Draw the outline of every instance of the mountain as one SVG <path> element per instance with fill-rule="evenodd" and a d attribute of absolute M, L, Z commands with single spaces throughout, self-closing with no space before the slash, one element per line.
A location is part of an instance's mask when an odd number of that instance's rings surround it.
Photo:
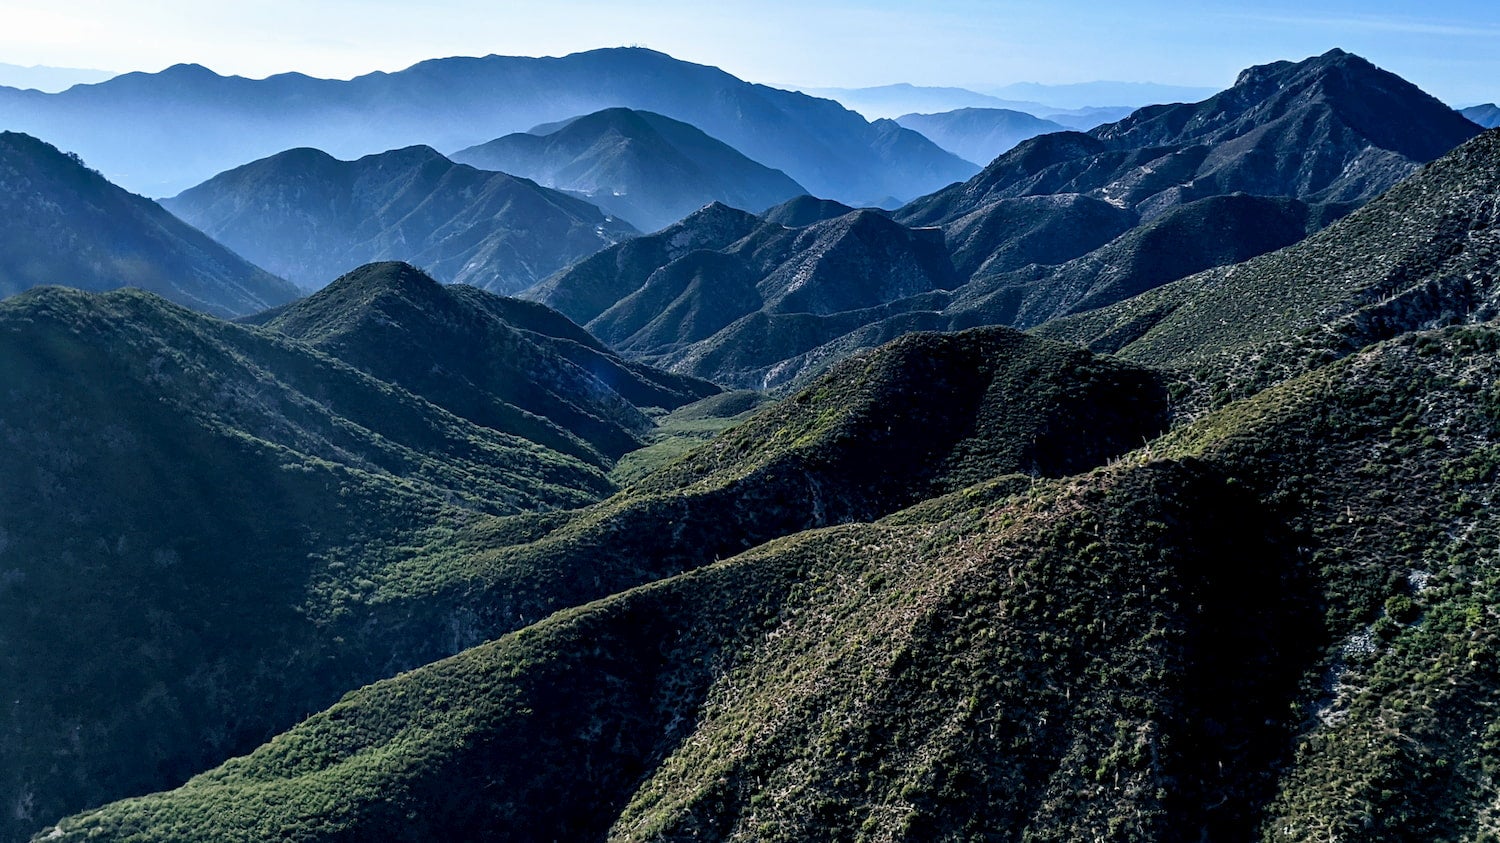
<path fill-rule="evenodd" d="M 1413 85 L 1350 54 L 1335 50 L 1299 63 L 1279 62 L 1245 70 L 1231 88 L 1200 103 L 1146 107 L 1119 122 L 1101 126 L 1087 133 L 1056 133 L 1022 143 L 968 182 L 942 190 L 905 208 L 899 218 L 912 224 L 942 224 L 978 211 L 995 200 L 1042 194 L 1081 193 L 1150 216 L 1187 201 L 1237 192 L 1297 198 L 1307 202 L 1366 201 L 1476 133 L 1477 127 Z M 1410 115 L 1411 119 L 1392 120 L 1391 114 Z"/>
<path fill-rule="evenodd" d="M 730 385 L 763 388 L 787 383 L 777 372 L 777 364 L 826 341 L 831 326 L 848 326 L 850 312 L 880 307 L 883 303 L 955 288 L 959 282 L 938 231 L 907 229 L 875 211 L 858 210 L 798 227 L 788 227 L 719 205 L 705 208 L 663 231 L 614 246 L 557 274 L 523 295 L 558 309 L 625 354 L 676 371 Z"/>
<path fill-rule="evenodd" d="M 502 293 L 523 289 L 571 262 L 635 233 L 632 226 L 606 216 L 589 203 L 524 179 L 454 163 L 427 146 L 415 146 L 342 162 L 316 149 L 294 149 L 235 168 L 162 203 L 175 214 L 256 261 L 308 289 L 316 289 L 353 268 L 372 261 L 403 260 L 420 265 L 444 282 L 467 284 Z"/>
<path fill-rule="evenodd" d="M 97 292 L 129 285 L 149 290 L 196 310 L 225 316 L 245 314 L 286 302 L 298 294 L 292 285 L 263 271 L 162 209 L 156 203 L 116 187 L 73 155 L 27 135 L 7 131 L 0 134 L 0 298 L 40 285 L 63 284 Z"/>
<path fill-rule="evenodd" d="M 108 71 L 77 68 L 55 67 L 39 65 L 28 66 L 0 63 L 0 85 L 20 89 L 33 89 L 46 92 L 58 92 L 77 84 L 90 84 L 104 81 L 118 74 Z"/>
<path fill-rule="evenodd" d="M 1500 219 L 1493 200 L 1500 188 L 1500 131 L 1490 130 L 1433 163 L 1355 213 L 1298 244 L 1237 265 L 1205 271 L 1110 306 L 1043 326 L 1041 332 L 1165 367 L 1217 370 L 1210 389 L 1222 400 L 1309 365 L 1406 332 L 1458 322 L 1489 320 L 1500 312 L 1500 295 L 1493 273 Z"/>
<path fill-rule="evenodd" d="M 714 201 L 757 213 L 807 191 L 782 172 L 764 167 L 690 125 L 649 112 L 614 107 L 570 120 L 559 127 L 536 127 L 529 133 L 516 133 L 454 153 L 453 160 L 483 169 L 500 171 L 529 178 L 545 186 L 574 193 L 644 231 L 656 231 Z"/>
<path fill-rule="evenodd" d="M 1212 87 L 1169 85 L 1145 82 L 1093 81 L 1084 83 L 1046 84 L 1030 82 L 1014 83 L 986 89 L 986 93 L 999 97 L 1033 101 L 1049 107 L 1064 109 L 1083 109 L 1093 106 L 1115 105 L 1136 107 L 1175 102 L 1195 102 L 1216 93 L 1217 89 Z"/>
<path fill-rule="evenodd" d="M 1238 194 L 1210 197 L 1172 208 L 1160 216 L 1147 220 L 1090 252 L 1057 265 L 1029 264 L 965 286 L 947 307 L 954 327 L 995 323 L 1031 328 L 1064 316 L 1119 302 L 1162 284 L 1212 267 L 1229 266 L 1292 244 L 1317 231 L 1355 207 L 1347 202 L 1311 205 L 1292 199 Z"/>
<path fill-rule="evenodd" d="M 768 305 L 773 266 L 817 266 L 823 259 L 816 250 L 800 255 L 761 247 L 768 241 L 812 249 L 820 241 L 808 234 L 792 241 L 741 216 L 734 225 L 714 227 L 706 218 L 690 218 L 661 235 L 682 237 L 683 249 L 665 245 L 616 247 L 559 273 L 527 294 L 561 310 L 639 360 L 732 386 L 779 389 L 801 384 L 845 356 L 917 330 L 950 330 L 997 323 L 1029 327 L 1088 308 L 1098 308 L 1208 268 L 1230 264 L 1289 245 L 1346 214 L 1425 159 L 1472 135 L 1476 127 L 1416 88 L 1354 56 L 1337 51 L 1297 64 L 1286 62 L 1245 71 L 1235 87 L 1200 104 L 1148 108 L 1093 133 L 1055 132 L 1024 141 L 969 182 L 944 189 L 898 210 L 888 236 L 926 242 L 940 230 L 953 267 L 904 287 L 864 280 L 877 273 L 854 262 L 841 265 L 846 287 L 864 286 L 865 296 L 825 297 L 816 308 L 800 308 L 798 297 Z M 1383 113 L 1421 114 L 1411 123 L 1370 117 Z"/>
<path fill-rule="evenodd" d="M 1500 106 L 1492 103 L 1461 109 L 1459 113 L 1476 124 L 1486 128 L 1493 128 L 1500 125 Z"/>
<path fill-rule="evenodd" d="M 1135 109 L 1131 106 L 1104 105 L 1114 100 L 1102 100 L 1079 107 L 1062 107 L 1037 101 L 1005 99 L 962 88 L 916 86 L 906 83 L 862 88 L 801 88 L 806 93 L 835 100 L 872 120 L 895 118 L 914 113 L 930 114 L 969 109 L 988 110 L 994 109 L 1014 111 L 1053 121 L 1068 128 L 1083 131 L 1104 123 L 1120 119 Z M 1212 93 L 1212 89 L 1205 89 L 1200 96 Z M 1139 104 L 1165 100 L 1147 100 Z"/>
<path fill-rule="evenodd" d="M 935 114 L 906 114 L 895 119 L 902 126 L 920 132 L 943 148 L 972 162 L 985 164 L 1022 141 L 1037 135 L 1066 130 L 1066 126 L 1021 112 L 1003 109 L 966 108 Z"/>
<path fill-rule="evenodd" d="M 470 423 L 287 337 L 202 316 L 135 289 L 96 294 L 47 286 L 0 302 L 0 427 L 7 441 L 0 458 L 0 681 L 6 689 L 7 728 L 0 730 L 0 791 L 7 795 L 0 840 L 22 840 L 50 817 L 122 797 L 174 786 L 194 773 L 248 750 L 333 701 L 345 690 L 468 647 L 461 615 L 406 610 L 449 631 L 423 640 L 390 635 L 370 617 L 384 566 L 445 538 L 480 516 L 580 506 L 608 495 L 614 488 L 597 468 L 516 437 Z"/>
<path fill-rule="evenodd" d="M 1008 236 L 1020 214 L 1029 228 L 1046 228 L 1048 215 L 1076 211 L 1071 203 L 1054 212 L 1031 197 L 1067 196 L 1115 206 L 1121 216 L 1113 235 L 1208 197 L 1238 194 L 1289 198 L 1329 208 L 1312 212 L 1309 219 L 1328 221 L 1384 191 L 1419 167 L 1474 135 L 1476 127 L 1419 89 L 1355 56 L 1337 50 L 1299 63 L 1282 62 L 1244 70 L 1233 87 L 1200 103 L 1147 107 L 1118 122 L 1083 133 L 1055 133 L 1033 138 L 993 161 L 979 176 L 912 203 L 895 216 L 908 225 L 943 226 L 960 268 L 984 288 L 1009 284 L 992 277 L 1019 267 L 999 260 L 1013 244 Z M 1102 245 L 1095 237 L 1057 239 L 1049 266 L 1076 259 Z M 1266 205 L 1272 217 L 1264 222 L 1236 224 L 1239 229 L 1276 228 L 1278 212 Z M 1386 114 L 1416 115 L 1414 120 L 1391 120 Z M 1050 282 L 1040 276 L 1029 283 L 1040 289 Z M 1156 275 L 1157 285 L 1175 279 Z M 1274 236 L 1259 242 L 1281 245 Z"/>
<path fill-rule="evenodd" d="M 534 303 L 501 297 L 467 286 L 444 286 L 406 263 L 381 263 L 361 267 L 308 297 L 262 318 L 263 326 L 302 341 L 388 383 L 398 385 L 475 424 L 525 439 L 600 467 L 643 445 L 641 437 L 654 426 L 642 408 L 674 409 L 720 391 L 710 383 L 672 375 L 623 360 L 562 315 Z"/>
<path fill-rule="evenodd" d="M 858 88 L 802 88 L 806 93 L 835 100 L 872 120 L 897 118 L 901 115 L 917 112 L 924 113 L 944 112 L 961 109 L 1008 109 L 1030 114 L 1046 111 L 1048 107 L 1038 102 L 1007 100 L 963 88 L 949 87 L 918 86 L 907 83 Z"/>
<path fill-rule="evenodd" d="M 761 219 L 787 227 L 802 227 L 848 214 L 855 209 L 832 200 L 818 198 L 805 194 L 793 198 L 761 214 Z"/>
<path fill-rule="evenodd" d="M 1500 695 L 1494 598 L 1494 396 L 1500 332 L 1492 325 L 1416 334 L 1366 348 L 1197 420 L 1093 470 L 1055 478 L 996 475 L 875 520 L 804 532 L 555 615 L 447 659 L 357 690 L 260 748 L 168 792 L 138 797 L 64 820 L 37 839 L 647 839 L 748 837 L 800 841 L 854 828 L 878 838 L 956 837 L 979 831 L 1005 839 L 1470 839 L 1488 828 L 1492 793 L 1486 732 Z M 736 473 L 791 443 L 856 447 L 903 413 L 876 411 L 872 428 L 848 427 L 841 407 L 923 407 L 935 388 L 948 401 L 977 394 L 1009 424 L 979 426 L 975 445 L 1014 447 L 1035 427 L 1010 403 L 1036 375 L 1086 386 L 1046 360 L 1048 346 L 998 330 L 950 338 L 912 337 L 844 368 L 778 408 L 804 424 L 768 426 L 701 453 L 700 466 Z M 1017 362 L 1003 378 L 952 379 L 954 352 L 967 361 Z M 623 536 L 672 543 L 661 531 L 623 530 Z M 990 447 L 976 447 L 963 463 L 982 467 Z M 1105 372 L 1128 374 L 1130 367 L 1098 360 Z M 770 496 L 761 512 L 787 512 Z"/>
<path fill-rule="evenodd" d="M 640 47 L 583 52 L 559 58 L 486 57 L 434 59 L 395 73 L 373 73 L 343 82 L 285 73 L 260 80 L 221 76 L 197 65 L 178 65 L 155 74 L 133 73 L 56 94 L 0 90 L 0 124 L 48 137 L 76 151 L 124 185 L 161 196 L 178 192 L 229 168 L 288 149 L 312 147 L 345 159 L 418 144 L 452 152 L 534 126 L 614 107 L 645 110 L 691 124 L 763 165 L 780 170 L 815 194 L 856 203 L 883 196 L 914 197 L 973 174 L 973 167 L 918 136 L 876 127 L 833 102 L 745 82 L 718 69 L 684 62 Z"/>

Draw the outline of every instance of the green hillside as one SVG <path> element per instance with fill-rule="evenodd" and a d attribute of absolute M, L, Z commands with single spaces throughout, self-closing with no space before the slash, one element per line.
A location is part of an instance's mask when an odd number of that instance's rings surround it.
<path fill-rule="evenodd" d="M 126 795 L 160 789 L 254 746 L 355 686 L 472 644 L 455 633 L 448 643 L 402 642 L 364 624 L 380 567 L 447 536 L 476 517 L 587 504 L 613 489 L 597 469 L 528 442 L 464 422 L 405 392 L 286 339 L 201 316 L 137 290 L 98 294 L 44 287 L 0 303 L 0 432 L 0 625 L 0 684 L 7 689 L 8 726 L 0 734 L 0 791 L 16 796 L 0 827 L 5 840 L 28 835 L 51 816 Z"/>
<path fill-rule="evenodd" d="M 602 467 L 643 444 L 641 437 L 654 426 L 642 408 L 670 409 L 719 391 L 714 385 L 623 360 L 564 317 L 538 304 L 500 297 L 469 286 L 445 287 L 410 265 L 392 262 L 367 265 L 343 276 L 319 292 L 265 317 L 264 326 L 304 341 L 387 382 L 397 384 L 474 423 L 520 437 Z"/>
<path fill-rule="evenodd" d="M 1495 379 L 1500 333 L 1472 327 L 1389 342 L 1216 413 L 1100 470 L 972 499 L 963 491 L 886 519 L 797 535 L 693 572 L 572 610 L 447 660 L 361 690 L 258 750 L 169 793 L 129 800 L 67 821 L 51 834 L 58 839 L 541 839 L 962 839 L 1325 839 L 1330 832 L 1372 840 L 1476 838 L 1490 823 L 1483 809 L 1493 797 L 1487 746 L 1499 622 L 1485 608 L 1491 598 L 1494 471 L 1473 458 L 1497 428 L 1496 397 L 1467 378 Z"/>

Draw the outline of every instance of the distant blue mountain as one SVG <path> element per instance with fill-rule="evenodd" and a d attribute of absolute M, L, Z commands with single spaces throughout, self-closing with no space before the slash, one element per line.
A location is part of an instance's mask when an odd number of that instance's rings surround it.
<path fill-rule="evenodd" d="M 1067 84 L 1045 84 L 1030 82 L 1017 83 L 986 89 L 984 93 L 998 97 L 1037 102 L 1049 107 L 1061 109 L 1077 109 L 1098 106 L 1141 106 L 1182 102 L 1195 102 L 1217 93 L 1219 89 L 1212 87 L 1168 85 L 1145 82 L 1093 81 Z"/>
<path fill-rule="evenodd" d="M 920 132 L 944 148 L 970 161 L 983 165 L 1025 140 L 1038 135 L 1065 130 L 1070 127 L 1022 112 L 1005 109 L 977 108 L 965 108 L 936 114 L 908 114 L 897 118 L 897 122 L 906 127 Z"/>
<path fill-rule="evenodd" d="M 1492 128 L 1500 126 L 1500 107 L 1493 103 L 1489 103 L 1459 110 L 1461 114 L 1473 122 L 1486 128 Z"/>
<path fill-rule="evenodd" d="M 175 193 L 229 168 L 291 148 L 314 147 L 344 159 L 419 144 L 450 152 L 541 124 L 617 106 L 646 110 L 691 124 L 760 163 L 782 171 L 815 194 L 853 202 L 889 195 L 910 198 L 972 175 L 977 168 L 915 133 L 894 125 L 874 125 L 834 102 L 745 82 L 725 72 L 640 48 L 617 48 L 553 58 L 488 57 L 435 59 L 396 73 L 374 73 L 343 82 L 287 73 L 260 80 L 221 76 L 198 65 L 178 65 L 156 74 L 134 73 L 56 94 L 0 88 L 0 125 L 41 136 L 79 153 L 111 178 L 133 190 L 162 195 Z"/>
<path fill-rule="evenodd" d="M 58 92 L 78 84 L 88 84 L 101 82 L 118 75 L 111 71 L 88 69 L 44 66 L 40 65 L 28 66 L 0 63 L 0 86 L 24 89 L 33 89 L 46 92 Z"/>

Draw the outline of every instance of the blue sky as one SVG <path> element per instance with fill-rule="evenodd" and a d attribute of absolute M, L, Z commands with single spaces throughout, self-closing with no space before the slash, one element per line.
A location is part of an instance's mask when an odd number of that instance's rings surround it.
<path fill-rule="evenodd" d="M 864 86 L 900 82 L 977 87 L 1020 81 L 1059 83 L 1105 79 L 1221 87 L 1245 66 L 1284 58 L 1299 59 L 1339 45 L 1458 105 L 1500 99 L 1500 4 L 1492 0 L 1428 0 L 1424 3 L 1314 0 L 1247 3 L 1123 0 L 1107 3 L 952 0 L 923 3 L 882 0 L 681 2 L 497 2 L 493 0 L 271 0 L 249 3 L 206 3 L 196 0 L 0 0 L 0 62 L 148 71 L 187 61 L 250 77 L 291 70 L 342 78 L 373 70 L 397 70 L 423 58 L 453 55 L 558 55 L 596 47 L 637 44 L 724 69 L 753 81 L 814 86 Z"/>

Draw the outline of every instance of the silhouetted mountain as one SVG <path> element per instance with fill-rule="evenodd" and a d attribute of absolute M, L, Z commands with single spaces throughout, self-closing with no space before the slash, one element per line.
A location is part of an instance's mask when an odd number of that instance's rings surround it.
<path fill-rule="evenodd" d="M 904 127 L 920 132 L 943 148 L 970 161 L 983 165 L 1022 141 L 1040 134 L 1066 130 L 1066 126 L 1018 111 L 986 108 L 966 108 L 935 114 L 906 114 L 895 119 Z"/>
<path fill-rule="evenodd" d="M 657 230 L 714 201 L 757 213 L 807 191 L 780 171 L 762 166 L 688 124 L 648 112 L 614 108 L 573 119 L 558 127 L 536 127 L 529 133 L 512 134 L 453 154 L 453 161 L 533 179 L 543 185 L 581 195 L 590 202 L 644 231 Z"/>
<path fill-rule="evenodd" d="M 179 65 L 155 74 L 132 73 L 58 94 L 0 90 L 0 124 L 49 137 L 76 151 L 125 185 L 157 194 L 175 193 L 226 169 L 291 148 L 312 147 L 346 159 L 420 143 L 450 152 L 546 123 L 614 107 L 646 110 L 688 123 L 764 165 L 782 171 L 817 195 L 858 202 L 885 195 L 911 198 L 973 173 L 972 166 L 914 134 L 900 143 L 832 101 L 747 83 L 715 68 L 687 63 L 642 48 L 595 50 L 559 58 L 488 57 L 435 59 L 396 73 L 373 73 L 343 82 L 286 73 L 259 80 L 220 76 L 198 65 Z"/>
<path fill-rule="evenodd" d="M 310 344 L 378 378 L 400 386 L 471 422 L 525 439 L 600 466 L 643 444 L 639 437 L 653 426 L 641 407 L 672 409 L 720 391 L 711 384 L 662 372 L 621 359 L 564 316 L 535 303 L 499 297 L 468 286 L 444 286 L 407 264 L 383 263 L 361 267 L 313 295 L 275 313 L 263 325 Z"/>
<path fill-rule="evenodd" d="M 439 539 L 480 515 L 582 506 L 614 490 L 599 471 L 577 460 L 468 422 L 288 338 L 196 314 L 137 290 L 94 294 L 43 287 L 0 302 L 0 477 L 0 673 L 9 725 L 0 732 L 0 786 L 9 807 L 0 816 L 0 840 L 23 840 L 48 816 L 175 785 L 204 768 L 246 751 L 334 700 L 344 691 L 468 646 L 457 615 L 447 645 L 403 641 L 370 624 L 367 601 L 378 605 L 381 570 L 411 548 Z"/>
<path fill-rule="evenodd" d="M 420 265 L 444 282 L 462 283 L 502 293 L 523 289 L 571 262 L 635 233 L 630 225 L 608 217 L 585 201 L 507 174 L 484 171 L 450 161 L 429 147 L 420 146 L 380 153 L 346 163 L 315 149 L 294 149 L 238 167 L 162 203 L 171 211 L 245 255 L 309 289 L 316 289 L 355 267 L 371 261 L 400 260 Z"/>
<path fill-rule="evenodd" d="M 243 315 L 286 302 L 298 295 L 295 287 L 253 265 L 147 199 L 126 192 L 83 164 L 77 157 L 24 134 L 0 132 L 0 298 L 40 285 L 60 284 L 98 292 L 127 286 L 143 288 L 200 311 L 221 315 Z"/>
<path fill-rule="evenodd" d="M 1493 128 L 1500 125 L 1500 106 L 1492 103 L 1461 109 L 1459 113 L 1479 126 L 1487 128 Z"/>

